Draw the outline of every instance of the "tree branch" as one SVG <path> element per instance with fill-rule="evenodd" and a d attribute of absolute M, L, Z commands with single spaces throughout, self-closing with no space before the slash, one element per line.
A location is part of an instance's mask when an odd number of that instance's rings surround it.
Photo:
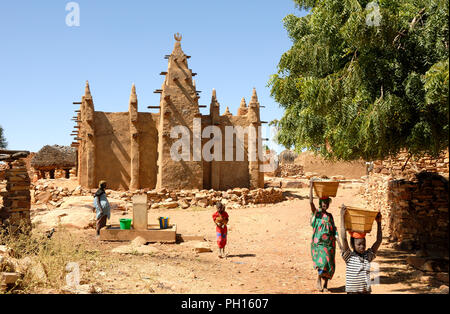
<path fill-rule="evenodd" d="M 409 153 L 409 155 L 406 161 L 401 170 L 403 172 L 405 169 L 408 163 L 412 156 L 412 153 Z"/>
<path fill-rule="evenodd" d="M 397 44 L 396 43 L 401 37 L 406 36 L 407 36 L 410 31 L 412 31 L 419 20 L 425 12 L 426 8 L 422 8 L 410 23 L 409 30 L 407 30 L 403 29 L 399 31 L 397 36 L 394 38 L 393 45 Z M 398 49 L 402 46 L 399 44 L 400 45 L 396 48 Z"/>
<path fill-rule="evenodd" d="M 409 28 L 410 32 L 415 26 L 419 20 L 422 16 L 425 11 L 425 8 L 422 8 L 419 12 L 414 18 L 410 24 L 410 30 Z"/>

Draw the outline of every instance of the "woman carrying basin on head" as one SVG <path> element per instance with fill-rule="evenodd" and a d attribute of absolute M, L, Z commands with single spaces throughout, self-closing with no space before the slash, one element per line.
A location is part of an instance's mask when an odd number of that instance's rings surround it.
<path fill-rule="evenodd" d="M 328 292 L 328 281 L 333 278 L 335 271 L 336 238 L 338 241 L 339 247 L 340 245 L 339 239 L 337 237 L 337 231 L 332 214 L 327 211 L 331 202 L 331 198 L 320 198 L 319 203 L 319 209 L 316 208 L 313 201 L 313 193 L 314 179 L 311 179 L 310 184 L 310 204 L 312 213 L 311 222 L 313 233 L 311 243 L 311 254 L 315 268 L 318 272 L 317 283 L 317 289 L 321 292 Z"/>

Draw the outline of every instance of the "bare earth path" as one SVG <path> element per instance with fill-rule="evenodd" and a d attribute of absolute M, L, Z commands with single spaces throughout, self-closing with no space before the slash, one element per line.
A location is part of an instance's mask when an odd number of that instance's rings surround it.
<path fill-rule="evenodd" d="M 190 242 L 175 245 L 163 244 L 149 244 L 155 248 L 155 253 L 148 255 L 110 253 L 112 249 L 124 243 L 99 242 L 95 239 L 93 230 L 75 232 L 89 244 L 98 259 L 91 266 L 87 265 L 82 267 L 82 277 L 84 281 L 101 288 L 103 293 L 184 293 L 201 294 L 222 293 L 227 294 L 242 293 L 295 294 L 318 293 L 315 289 L 316 272 L 314 271 L 310 255 L 310 240 L 312 232 L 310 225 L 310 211 L 307 188 L 293 191 L 297 199 L 263 207 L 228 210 L 230 216 L 229 235 L 227 249 L 230 257 L 222 260 L 217 257 L 217 247 L 215 241 L 215 228 L 212 222 L 213 210 L 152 210 L 149 214 L 149 222 L 156 222 L 157 216 L 170 216 L 172 222 L 178 224 L 178 233 L 192 235 L 204 235 L 214 252 L 197 254 L 193 251 Z M 376 261 L 380 264 L 380 274 L 381 284 L 373 288 L 374 293 L 419 293 L 430 292 L 441 284 L 421 281 L 415 277 L 417 272 L 407 266 L 405 261 L 407 254 L 396 252 L 385 239 Z M 357 205 L 360 201 L 355 189 L 342 189 L 329 208 L 339 226 L 339 207 L 342 203 Z M 337 268 L 335 276 L 329 285 L 330 293 L 344 293 L 345 279 L 345 265 L 338 252 L 336 258 Z M 368 245 L 373 245 L 375 230 L 368 237 Z M 122 217 L 113 213 L 113 223 Z"/>

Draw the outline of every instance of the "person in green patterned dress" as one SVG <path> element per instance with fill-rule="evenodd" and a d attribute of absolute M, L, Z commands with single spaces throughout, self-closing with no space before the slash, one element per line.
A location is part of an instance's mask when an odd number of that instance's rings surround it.
<path fill-rule="evenodd" d="M 319 209 L 317 210 L 313 201 L 313 179 L 311 179 L 310 186 L 310 202 L 312 214 L 311 223 L 313 230 L 313 234 L 311 242 L 311 254 L 314 264 L 314 268 L 318 271 L 317 288 L 320 292 L 328 292 L 328 281 L 332 279 L 335 271 L 335 263 L 336 241 L 337 239 L 339 247 L 341 247 L 337 233 L 337 231 L 332 214 L 327 212 L 328 209 L 331 202 L 331 198 L 321 198 L 319 201 Z M 322 280 L 324 281 L 322 286 Z"/>

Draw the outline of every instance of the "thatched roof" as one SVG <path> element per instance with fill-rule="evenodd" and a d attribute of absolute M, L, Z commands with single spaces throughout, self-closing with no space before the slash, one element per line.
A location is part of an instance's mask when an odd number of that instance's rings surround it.
<path fill-rule="evenodd" d="M 76 164 L 76 149 L 68 146 L 61 146 L 57 145 L 51 146 L 47 145 L 42 148 L 31 160 L 31 166 L 34 168 L 39 168 L 50 167 L 61 168 L 74 167 Z"/>

